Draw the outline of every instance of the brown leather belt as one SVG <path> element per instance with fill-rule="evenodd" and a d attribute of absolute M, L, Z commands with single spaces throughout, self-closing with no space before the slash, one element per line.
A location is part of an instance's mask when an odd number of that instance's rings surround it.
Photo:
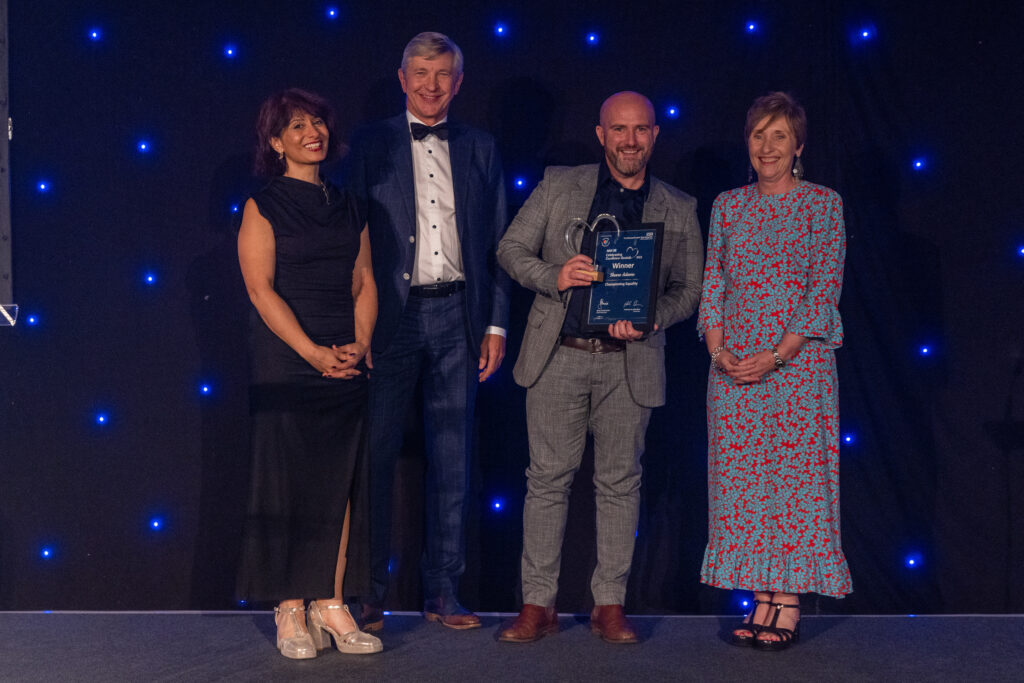
<path fill-rule="evenodd" d="M 611 353 L 624 351 L 626 347 L 626 342 L 619 340 L 607 340 L 595 338 L 581 338 L 566 336 L 561 336 L 560 341 L 561 345 L 576 349 L 587 351 L 593 354 Z"/>
<path fill-rule="evenodd" d="M 451 281 L 430 285 L 410 286 L 410 295 L 425 298 L 432 298 L 447 297 L 465 289 L 465 281 Z"/>

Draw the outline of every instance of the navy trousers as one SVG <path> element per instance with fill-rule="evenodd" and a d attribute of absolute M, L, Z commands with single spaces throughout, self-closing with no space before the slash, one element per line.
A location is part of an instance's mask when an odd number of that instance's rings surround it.
<path fill-rule="evenodd" d="M 418 384 L 422 392 L 427 469 L 425 479 L 425 538 L 421 569 L 425 599 L 457 599 L 458 580 L 465 568 L 464 524 L 477 378 L 478 355 L 471 352 L 467 331 L 464 291 L 445 298 L 423 298 L 410 295 L 396 334 L 383 351 L 373 350 L 369 392 L 370 424 L 371 525 L 372 595 L 366 602 L 382 606 L 388 588 L 394 469 L 402 446 L 403 429 Z"/>

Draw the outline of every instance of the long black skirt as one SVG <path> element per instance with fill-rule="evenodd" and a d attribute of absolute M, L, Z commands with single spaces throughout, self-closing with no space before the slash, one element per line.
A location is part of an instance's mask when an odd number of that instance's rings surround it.
<path fill-rule="evenodd" d="M 309 400 L 308 388 L 302 391 L 306 400 L 292 400 L 267 387 L 253 387 L 251 436 L 252 470 L 249 506 L 244 531 L 238 590 L 240 597 L 253 602 L 306 598 L 325 599 L 334 596 L 334 581 L 346 506 L 351 502 L 350 525 L 344 592 L 349 597 L 369 594 L 368 479 L 365 382 L 349 384 L 342 401 L 336 393 L 331 400 Z"/>

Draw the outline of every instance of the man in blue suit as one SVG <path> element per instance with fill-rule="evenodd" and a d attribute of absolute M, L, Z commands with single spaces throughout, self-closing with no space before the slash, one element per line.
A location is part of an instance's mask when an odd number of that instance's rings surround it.
<path fill-rule="evenodd" d="M 422 391 L 427 462 L 424 551 L 421 563 L 426 618 L 456 630 L 480 627 L 479 617 L 461 606 L 457 598 L 458 580 L 464 570 L 464 521 L 476 386 L 496 371 L 504 357 L 510 280 L 496 264 L 495 249 L 506 225 L 506 205 L 502 167 L 494 139 L 487 133 L 447 119 L 449 107 L 463 80 L 463 56 L 458 46 L 443 34 L 429 32 L 416 35 L 405 48 L 398 77 L 406 97 L 406 112 L 371 125 L 354 138 L 349 185 L 365 206 L 380 307 L 370 353 L 370 462 L 372 501 L 372 595 L 364 598 L 363 629 L 373 632 L 383 627 L 382 610 L 388 584 L 393 474 L 402 443 L 403 428 L 417 385 Z"/>

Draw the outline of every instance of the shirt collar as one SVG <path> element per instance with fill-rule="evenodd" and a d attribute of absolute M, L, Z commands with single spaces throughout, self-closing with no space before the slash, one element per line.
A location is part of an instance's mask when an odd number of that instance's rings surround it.
<path fill-rule="evenodd" d="M 651 175 L 648 169 L 645 168 L 645 174 L 644 181 L 641 187 L 636 190 L 629 190 L 621 185 L 611 174 L 608 164 L 607 159 L 603 159 L 599 166 L 599 172 L 597 185 L 599 189 L 605 187 L 606 184 L 613 189 L 626 189 L 627 191 L 638 192 L 645 202 L 650 192 L 650 179 Z"/>
<path fill-rule="evenodd" d="M 420 120 L 415 116 L 407 109 L 406 112 L 407 123 L 418 123 L 422 125 L 428 126 L 429 125 Z M 443 123 L 448 120 L 447 115 L 442 120 L 436 123 Z"/>

